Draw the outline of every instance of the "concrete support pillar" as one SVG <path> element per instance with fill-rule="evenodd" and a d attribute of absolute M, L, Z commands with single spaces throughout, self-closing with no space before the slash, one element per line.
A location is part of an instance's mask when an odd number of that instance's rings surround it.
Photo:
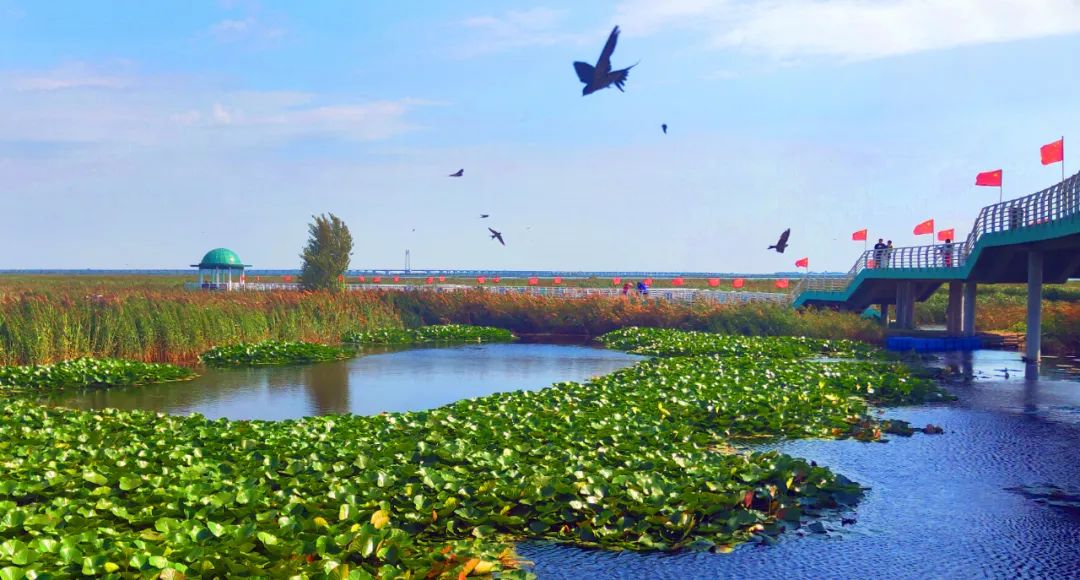
<path fill-rule="evenodd" d="M 964 285 L 963 308 L 963 318 L 962 323 L 964 336 L 974 336 L 976 331 L 975 319 L 976 309 L 976 299 L 977 283 L 970 281 Z"/>
<path fill-rule="evenodd" d="M 880 320 L 881 325 L 887 328 L 888 324 L 889 314 L 889 304 L 883 303 L 879 305 L 879 311 L 881 315 Z"/>
<path fill-rule="evenodd" d="M 961 281 L 949 282 L 949 296 L 946 317 L 946 331 L 949 336 L 957 336 L 961 334 L 963 303 L 963 289 Z"/>
<path fill-rule="evenodd" d="M 904 328 L 904 320 L 905 316 L 904 303 L 905 305 L 904 294 L 905 283 L 901 282 L 898 282 L 896 288 L 896 328 Z"/>
<path fill-rule="evenodd" d="M 1043 274 L 1043 253 L 1036 251 L 1028 251 L 1028 279 L 1027 310 L 1026 363 L 1025 377 L 1031 379 L 1037 378 L 1040 360 L 1041 340 L 1041 298 Z"/>
<path fill-rule="evenodd" d="M 915 325 L 914 306 L 914 289 L 911 282 L 899 282 L 897 286 L 897 296 L 896 313 L 897 327 L 901 329 L 913 329 Z"/>

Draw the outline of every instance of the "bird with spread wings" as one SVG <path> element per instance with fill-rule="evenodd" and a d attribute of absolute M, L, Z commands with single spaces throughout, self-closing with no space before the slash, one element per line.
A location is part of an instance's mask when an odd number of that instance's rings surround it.
<path fill-rule="evenodd" d="M 623 84 L 627 81 L 628 71 L 637 64 L 620 70 L 612 71 L 611 57 L 615 48 L 620 31 L 616 25 L 610 34 L 595 67 L 579 60 L 573 63 L 575 70 L 580 81 L 586 84 L 582 92 L 584 96 L 613 85 L 623 92 Z"/>

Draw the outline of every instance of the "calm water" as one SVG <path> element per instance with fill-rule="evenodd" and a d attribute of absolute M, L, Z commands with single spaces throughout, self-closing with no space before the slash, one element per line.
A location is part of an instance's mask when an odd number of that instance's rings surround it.
<path fill-rule="evenodd" d="M 979 351 L 965 360 L 961 354 L 948 355 L 942 365 L 952 365 L 960 376 L 968 365 L 971 382 L 959 379 L 950 388 L 961 400 L 950 404 L 886 410 L 886 415 L 921 425 L 932 423 L 943 426 L 947 434 L 936 436 L 894 437 L 886 444 L 867 444 L 850 441 L 795 441 L 773 446 L 784 452 L 818 461 L 872 489 L 855 509 L 827 522 L 828 535 L 788 533 L 775 546 L 744 546 L 729 554 L 692 553 L 670 554 L 612 553 L 529 543 L 519 545 L 519 553 L 536 563 L 536 573 L 542 578 L 1005 578 L 1080 578 L 1080 371 L 1078 362 L 1061 360 L 1037 382 L 1025 383 L 1018 353 Z M 1039 499 L 1057 489 L 1073 495 L 1069 498 Z M 856 518 L 855 525 L 842 526 L 840 516 Z M 1000 369 L 1011 369 L 1008 380 Z"/>
<path fill-rule="evenodd" d="M 207 369 L 194 381 L 135 388 L 82 393 L 56 402 L 64 406 L 85 409 L 105 408 L 140 409 L 179 414 L 196 412 L 212 418 L 280 420 L 315 415 L 351 413 L 369 415 L 385 411 L 406 411 L 432 408 L 465 398 L 471 398 L 502 391 L 543 388 L 559 381 L 579 381 L 634 364 L 640 357 L 592 347 L 542 344 L 494 344 L 405 350 L 364 355 L 350 360 L 302 366 L 217 370 Z"/>

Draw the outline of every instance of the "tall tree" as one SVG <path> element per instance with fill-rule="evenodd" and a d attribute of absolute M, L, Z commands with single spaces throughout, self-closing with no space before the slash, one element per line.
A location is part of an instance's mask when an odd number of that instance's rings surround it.
<path fill-rule="evenodd" d="M 307 290 L 318 290 L 341 291 L 343 286 L 339 279 L 348 269 L 353 247 L 352 237 L 346 224 L 332 213 L 328 215 L 313 216 L 314 222 L 309 225 L 309 240 L 301 255 L 303 262 L 300 277 L 301 287 Z"/>

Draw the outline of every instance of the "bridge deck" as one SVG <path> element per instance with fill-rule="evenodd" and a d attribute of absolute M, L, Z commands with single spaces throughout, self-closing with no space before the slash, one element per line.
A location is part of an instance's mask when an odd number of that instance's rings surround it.
<path fill-rule="evenodd" d="M 1035 250 L 1043 255 L 1043 280 L 1057 284 L 1080 274 L 1080 173 L 1049 188 L 1027 196 L 984 207 L 980 212 L 970 233 L 963 242 L 896 248 L 882 256 L 870 249 L 861 255 L 845 277 L 806 277 L 794 289 L 794 306 L 820 306 L 856 311 L 860 311 L 873 304 L 896 304 L 898 285 L 908 283 L 917 301 L 926 300 L 942 283 L 958 281 L 982 283 L 1019 283 L 1028 281 L 1028 254 Z"/>

